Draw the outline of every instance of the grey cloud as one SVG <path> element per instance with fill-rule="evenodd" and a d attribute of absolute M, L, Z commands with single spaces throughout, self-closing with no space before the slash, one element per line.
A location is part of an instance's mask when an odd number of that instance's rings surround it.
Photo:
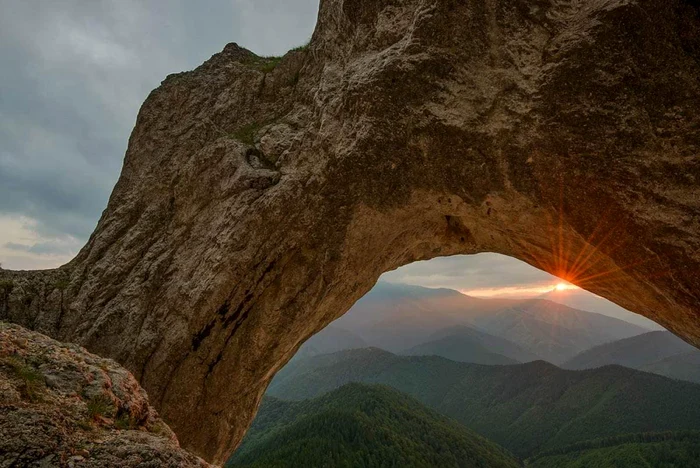
<path fill-rule="evenodd" d="M 42 242 L 31 245 L 27 245 L 10 242 L 4 244 L 4 247 L 12 251 L 33 253 L 39 255 L 61 255 L 65 253 L 67 249 L 74 248 L 76 243 L 72 242 L 62 242 L 50 241 L 48 242 Z"/>
<path fill-rule="evenodd" d="M 523 262 L 507 256 L 489 253 L 472 255 L 460 255 L 433 259 L 429 261 L 416 262 L 383 275 L 382 279 L 387 281 L 420 284 L 428 286 L 440 286 L 461 289 L 471 289 L 487 287 L 503 287 L 544 282 L 553 282 L 554 277 Z"/>
<path fill-rule="evenodd" d="M 4 248 L 5 247 L 11 250 L 24 252 L 28 251 L 30 247 L 26 245 L 22 244 L 18 244 L 13 242 L 8 242 L 4 244 Z"/>

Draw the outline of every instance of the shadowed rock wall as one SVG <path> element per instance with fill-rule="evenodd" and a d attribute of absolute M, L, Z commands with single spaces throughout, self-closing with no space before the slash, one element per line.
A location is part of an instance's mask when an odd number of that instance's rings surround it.
<path fill-rule="evenodd" d="M 242 438 L 269 380 L 307 338 L 349 309 L 384 272 L 416 260 L 489 251 L 516 257 L 652 319 L 694 344 L 700 346 L 700 22 L 695 7 L 680 0 L 323 0 L 311 44 L 278 60 L 260 58 L 232 43 L 194 71 L 170 76 L 145 101 L 130 139 L 122 173 L 94 234 L 75 260 L 56 271 L 0 273 L 0 317 L 116 359 L 135 374 L 184 446 L 212 461 L 222 462 Z"/>

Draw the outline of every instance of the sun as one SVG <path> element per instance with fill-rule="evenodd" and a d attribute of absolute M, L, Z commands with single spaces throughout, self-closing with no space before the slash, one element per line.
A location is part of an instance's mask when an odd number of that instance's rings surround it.
<path fill-rule="evenodd" d="M 551 291 L 560 292 L 579 289 L 579 287 L 573 284 L 563 281 L 551 286 Z"/>

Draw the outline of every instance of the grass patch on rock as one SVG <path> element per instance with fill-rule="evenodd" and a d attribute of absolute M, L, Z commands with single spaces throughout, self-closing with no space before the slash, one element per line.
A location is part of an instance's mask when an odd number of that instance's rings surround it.
<path fill-rule="evenodd" d="M 258 131 L 265 125 L 261 123 L 255 122 L 242 127 L 234 132 L 229 136 L 249 146 L 253 146 L 255 142 L 255 137 Z"/>
<path fill-rule="evenodd" d="M 290 50 L 290 52 L 298 52 L 307 50 L 309 47 L 311 39 L 308 39 L 305 43 L 299 46 L 295 47 Z"/>
<path fill-rule="evenodd" d="M 11 374 L 21 382 L 20 389 L 22 397 L 32 402 L 36 402 L 40 400 L 40 393 L 45 384 L 44 376 L 38 370 L 19 359 L 14 357 L 5 357 L 0 359 L 0 363 L 9 369 Z"/>
<path fill-rule="evenodd" d="M 115 421 L 115 427 L 118 429 L 123 430 L 127 430 L 132 428 L 134 424 L 132 420 L 128 414 L 122 414 L 122 415 L 118 417 Z"/>
<path fill-rule="evenodd" d="M 275 56 L 263 57 L 254 56 L 246 60 L 245 65 L 250 67 L 262 72 L 266 74 L 270 73 L 278 66 L 282 59 L 283 58 L 279 56 Z"/>
<path fill-rule="evenodd" d="M 91 398 L 87 403 L 87 407 L 88 415 L 90 419 L 95 420 L 101 417 L 110 417 L 114 407 L 113 403 L 111 399 L 105 395 L 98 395 Z"/>

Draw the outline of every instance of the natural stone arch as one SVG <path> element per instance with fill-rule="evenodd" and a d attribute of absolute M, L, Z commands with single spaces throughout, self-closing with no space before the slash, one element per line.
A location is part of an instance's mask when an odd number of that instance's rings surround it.
<path fill-rule="evenodd" d="M 384 272 L 415 260 L 460 253 L 496 252 L 519 258 L 652 319 L 694 344 L 700 346 L 700 22 L 689 0 L 510 0 L 458 1 L 323 0 L 318 25 L 309 46 L 289 53 L 277 64 L 231 44 L 193 72 L 170 75 L 143 105 L 129 143 L 123 171 L 94 234 L 75 260 L 55 271 L 0 272 L 2 317 L 118 360 L 138 377 L 184 446 L 221 463 L 242 438 L 269 380 L 307 338 L 350 308 Z"/>

